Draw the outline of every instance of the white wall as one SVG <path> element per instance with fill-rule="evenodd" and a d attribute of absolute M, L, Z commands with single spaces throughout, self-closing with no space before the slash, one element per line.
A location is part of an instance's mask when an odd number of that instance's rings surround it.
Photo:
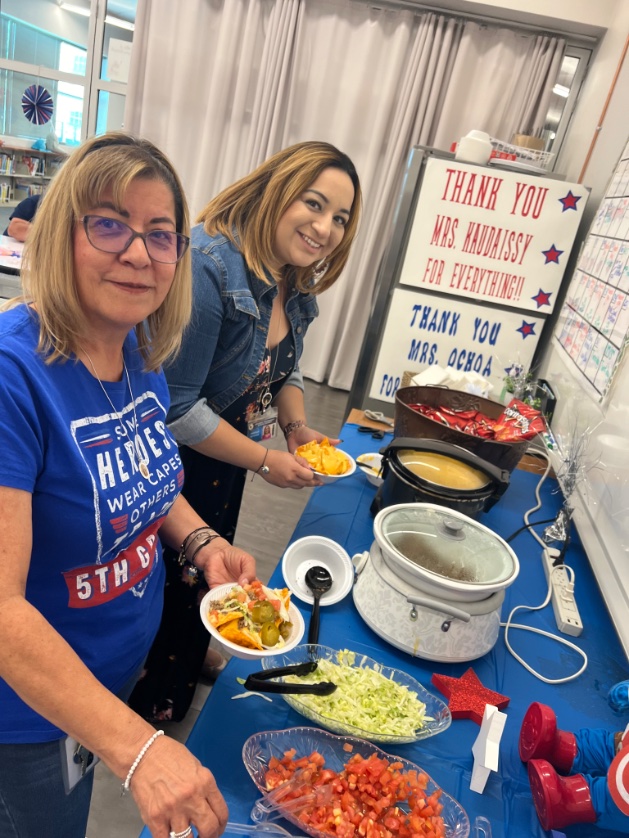
<path fill-rule="evenodd" d="M 562 29 L 568 29 L 573 32 L 588 33 L 600 28 L 607 28 L 612 24 L 617 12 L 617 8 L 624 0 L 551 0 L 484 0 L 478 3 L 471 0 L 461 0 L 457 4 L 460 11 L 464 11 L 540 24 L 551 28 L 560 24 Z M 447 2 L 443 5 L 452 5 Z"/>
<path fill-rule="evenodd" d="M 558 170 L 566 174 L 568 180 L 578 180 L 593 138 L 598 132 L 598 137 L 583 179 L 584 183 L 592 188 L 589 210 L 591 214 L 603 195 L 605 186 L 628 137 L 627 104 L 629 100 L 629 56 L 624 60 L 601 130 L 597 132 L 597 127 L 629 33 L 629 3 L 623 2 L 612 25 L 601 43 L 587 77 L 563 148 L 558 161 Z"/>

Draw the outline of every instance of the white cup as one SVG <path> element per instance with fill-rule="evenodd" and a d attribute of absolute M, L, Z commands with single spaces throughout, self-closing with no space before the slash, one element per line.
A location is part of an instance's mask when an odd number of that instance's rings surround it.
<path fill-rule="evenodd" d="M 492 147 L 489 135 L 485 132 L 477 130 L 472 130 L 458 142 L 455 157 L 456 161 L 473 163 L 484 165 L 489 161 L 492 151 Z"/>

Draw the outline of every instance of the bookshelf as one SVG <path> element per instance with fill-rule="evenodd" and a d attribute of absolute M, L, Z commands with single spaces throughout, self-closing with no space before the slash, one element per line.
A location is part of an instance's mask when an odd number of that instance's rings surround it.
<path fill-rule="evenodd" d="M 18 147 L 2 144 L 0 148 L 0 207 L 14 207 L 25 198 L 42 192 L 46 184 L 54 175 L 62 163 L 66 155 L 62 152 L 42 151 L 30 148 Z"/>

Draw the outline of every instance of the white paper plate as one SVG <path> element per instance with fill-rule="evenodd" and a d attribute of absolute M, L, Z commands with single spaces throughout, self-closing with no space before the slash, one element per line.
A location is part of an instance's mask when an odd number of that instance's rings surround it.
<path fill-rule="evenodd" d="M 332 578 L 332 588 L 320 598 L 320 606 L 331 605 L 343 599 L 351 590 L 354 579 L 354 570 L 352 562 L 348 554 L 339 544 L 328 538 L 314 535 L 299 539 L 289 546 L 282 559 L 282 571 L 286 584 L 293 595 L 304 602 L 313 604 L 312 594 L 305 581 L 306 572 L 313 566 L 323 566 L 328 570 Z"/>
<path fill-rule="evenodd" d="M 200 605 L 200 615 L 204 625 L 212 637 L 226 649 L 229 654 L 240 659 L 255 660 L 285 652 L 300 644 L 305 630 L 305 624 L 299 609 L 291 602 L 288 609 L 291 622 L 293 626 L 290 636 L 283 647 L 263 650 L 252 649 L 240 646 L 224 638 L 220 633 L 209 621 L 209 613 L 212 602 L 218 601 L 228 595 L 235 583 L 226 583 L 212 589 L 205 594 Z"/>

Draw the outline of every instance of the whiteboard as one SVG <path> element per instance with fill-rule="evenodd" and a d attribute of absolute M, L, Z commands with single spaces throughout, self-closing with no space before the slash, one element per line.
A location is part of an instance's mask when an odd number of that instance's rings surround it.
<path fill-rule="evenodd" d="M 558 397 L 552 427 L 559 448 L 553 454 L 553 467 L 560 473 L 569 452 L 583 440 L 583 452 L 576 490 L 569 501 L 574 510 L 574 520 L 624 649 L 629 658 L 629 363 L 627 359 L 629 286 L 629 143 L 615 168 L 582 248 L 542 371 Z M 575 587 L 576 599 L 587 594 L 579 590 L 578 578 Z"/>

